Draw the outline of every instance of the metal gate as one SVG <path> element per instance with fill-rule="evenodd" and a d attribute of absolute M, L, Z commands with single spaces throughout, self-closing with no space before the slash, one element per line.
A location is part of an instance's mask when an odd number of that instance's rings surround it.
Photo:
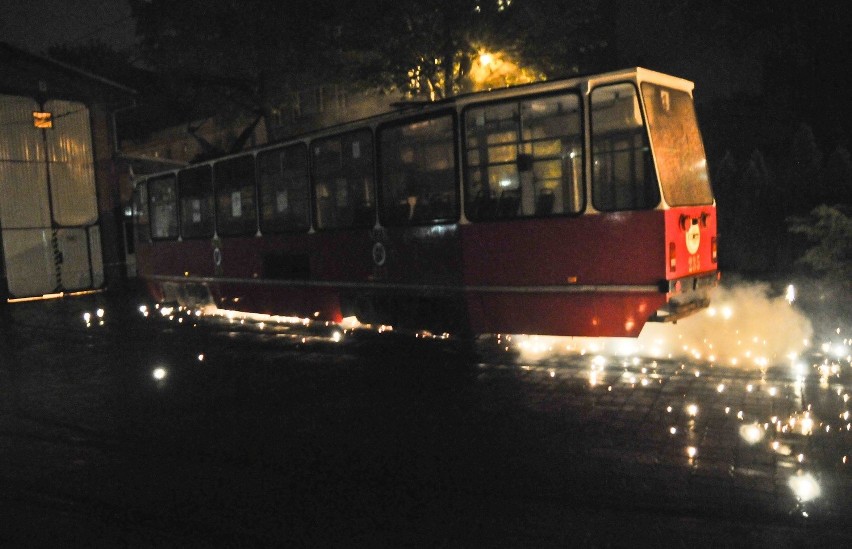
<path fill-rule="evenodd" d="M 83 103 L 51 99 L 42 106 L 31 98 L 0 95 L 0 225 L 7 282 L 10 297 L 27 297 L 62 291 L 90 289 L 100 287 L 104 280 L 94 170 L 92 139 L 89 111 Z M 51 114 L 52 128 L 37 128 L 34 123 L 35 112 L 47 112 Z"/>

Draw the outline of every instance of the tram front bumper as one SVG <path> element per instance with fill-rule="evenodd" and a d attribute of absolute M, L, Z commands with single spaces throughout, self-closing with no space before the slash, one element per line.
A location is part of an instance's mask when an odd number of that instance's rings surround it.
<path fill-rule="evenodd" d="M 710 295 L 713 289 L 718 286 L 719 276 L 718 270 L 710 273 L 706 273 L 665 281 L 661 285 L 661 290 L 666 292 L 667 303 L 659 309 L 649 318 L 649 322 L 673 322 L 691 315 L 702 309 L 707 308 L 710 303 Z"/>

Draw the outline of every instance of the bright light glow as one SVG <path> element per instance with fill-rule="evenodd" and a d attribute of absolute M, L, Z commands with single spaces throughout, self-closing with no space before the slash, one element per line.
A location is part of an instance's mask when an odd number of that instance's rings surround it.
<path fill-rule="evenodd" d="M 161 367 L 158 367 L 152 372 L 153 378 L 159 381 L 162 380 L 166 377 L 167 373 L 166 369 Z"/>
<path fill-rule="evenodd" d="M 340 326 L 345 329 L 355 329 L 363 326 L 358 320 L 356 316 L 351 316 L 341 319 Z"/>
<path fill-rule="evenodd" d="M 697 448 L 693 446 L 689 446 L 686 450 L 688 457 L 691 459 L 695 458 L 697 454 Z"/>
<path fill-rule="evenodd" d="M 198 357 L 197 356 L 199 362 L 200 362 L 204 361 L 205 357 L 206 356 L 202 353 L 203 354 L 199 354 Z"/>
<path fill-rule="evenodd" d="M 802 473 L 800 470 L 797 475 L 790 478 L 788 484 L 798 499 L 803 502 L 812 500 L 820 496 L 821 492 L 819 484 L 813 476 L 809 473 Z"/>
<path fill-rule="evenodd" d="M 755 424 L 742 425 L 739 430 L 739 436 L 749 444 L 753 445 L 763 439 L 765 431 L 759 424 L 753 423 Z"/>
<path fill-rule="evenodd" d="M 786 289 L 785 298 L 788 302 L 789 303 L 793 303 L 794 300 L 795 302 L 796 296 L 796 291 L 795 287 L 791 284 L 792 285 L 788 285 Z"/>
<path fill-rule="evenodd" d="M 721 383 L 717 386 L 717 392 L 721 393 L 724 392 L 725 388 L 725 385 Z"/>
<path fill-rule="evenodd" d="M 88 324 L 91 320 L 91 315 L 89 312 L 85 312 L 83 315 L 83 320 Z"/>
<path fill-rule="evenodd" d="M 688 414 L 693 417 L 697 415 L 698 413 L 698 406 L 695 404 L 689 404 L 686 409 Z"/>
<path fill-rule="evenodd" d="M 589 384 L 592 386 L 596 386 L 599 382 L 598 378 L 598 374 L 596 371 L 592 370 L 589 375 Z"/>
<path fill-rule="evenodd" d="M 340 342 L 342 338 L 342 334 L 338 331 L 334 331 L 332 334 L 331 339 L 335 342 Z"/>

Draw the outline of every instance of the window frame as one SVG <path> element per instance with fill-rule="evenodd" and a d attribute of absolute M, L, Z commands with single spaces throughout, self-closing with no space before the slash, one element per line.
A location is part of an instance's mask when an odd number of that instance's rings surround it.
<path fill-rule="evenodd" d="M 253 236 L 257 233 L 258 227 L 258 218 L 257 165 L 255 155 L 250 153 L 219 160 L 212 165 L 212 183 L 214 202 L 214 226 L 215 234 L 226 237 Z M 254 214 L 252 227 L 241 230 L 230 230 L 226 225 L 222 223 L 223 220 L 220 214 L 220 206 L 219 201 L 222 194 L 226 192 L 232 193 L 237 190 L 242 194 L 243 189 L 250 186 L 245 184 L 236 186 L 228 185 L 222 185 L 219 180 L 219 166 L 231 162 L 243 161 L 250 158 L 252 167 L 252 179 L 250 187 L 253 191 L 254 201 L 252 209 Z"/>
<path fill-rule="evenodd" d="M 491 222 L 518 221 L 532 219 L 546 219 L 576 217 L 583 215 L 588 205 L 587 192 L 587 161 L 586 124 L 584 96 L 579 86 L 532 94 L 474 103 L 464 106 L 460 113 L 460 140 L 462 152 L 462 162 L 460 168 L 463 180 L 461 192 L 464 199 L 464 215 L 467 220 L 478 223 Z M 580 201 L 576 210 L 542 214 L 534 213 L 530 215 L 518 214 L 511 216 L 498 216 L 481 217 L 472 214 L 471 206 L 475 198 L 469 193 L 472 183 L 468 175 L 470 164 L 470 152 L 472 148 L 468 146 L 468 119 L 469 111 L 480 108 L 496 107 L 511 104 L 515 105 L 516 111 L 520 113 L 520 105 L 527 102 L 572 96 L 577 100 L 576 119 L 578 123 L 578 130 L 573 136 L 580 152 L 579 163 L 579 175 L 575 183 Z M 522 140 L 523 127 L 519 122 L 515 141 L 506 144 L 516 146 L 534 143 L 538 140 Z M 534 165 L 535 157 L 530 154 L 530 162 Z M 515 166 L 517 166 L 519 153 L 516 151 Z M 516 167 L 519 184 L 521 173 Z M 528 171 L 533 172 L 532 164 Z"/>
<path fill-rule="evenodd" d="M 134 187 L 131 200 L 131 214 L 134 230 L 134 239 L 136 243 L 148 243 L 152 242 L 151 233 L 150 204 L 149 205 L 147 180 L 143 180 Z M 141 223 L 139 219 L 143 217 L 144 213 L 145 222 Z M 143 231 L 139 229 L 144 226 L 144 238 Z M 141 193 L 144 188 L 144 199 Z M 144 207 L 144 212 L 140 212 L 142 207 Z"/>
<path fill-rule="evenodd" d="M 182 239 L 187 240 L 208 239 L 213 238 L 216 234 L 216 212 L 215 187 L 213 178 L 214 173 L 212 164 L 208 163 L 196 165 L 180 170 L 177 174 L 179 222 L 179 230 Z M 181 176 L 193 172 L 199 172 L 205 169 L 209 172 L 210 203 L 210 217 L 209 232 L 204 232 L 200 234 L 185 234 L 185 225 L 183 215 L 183 202 L 185 194 L 181 180 Z M 202 192 L 202 200 L 204 195 Z"/>
<path fill-rule="evenodd" d="M 311 176 L 311 161 L 309 144 L 305 142 L 295 142 L 258 151 L 256 158 L 256 183 L 258 218 L 258 224 L 261 234 L 300 234 L 309 232 L 313 224 L 313 206 Z M 262 169 L 262 157 L 277 155 L 278 159 L 277 165 L 281 166 L 281 155 L 283 151 L 301 149 L 304 160 L 304 186 L 306 206 L 306 216 L 305 223 L 299 227 L 287 228 L 276 228 L 266 224 L 263 209 L 265 204 L 264 200 L 261 175 Z"/>
<path fill-rule="evenodd" d="M 460 128 L 458 111 L 454 109 L 442 109 L 427 113 L 415 115 L 402 119 L 384 122 L 376 128 L 375 137 L 376 163 L 375 163 L 377 198 L 376 202 L 379 222 L 382 227 L 408 227 L 429 226 L 458 223 L 463 209 L 461 198 L 459 150 L 459 134 Z M 443 218 L 437 218 L 414 223 L 395 223 L 387 219 L 387 213 L 384 202 L 385 196 L 383 165 L 383 152 L 381 146 L 381 138 L 382 132 L 391 129 L 396 129 L 423 121 L 439 119 L 443 117 L 449 117 L 451 124 L 452 162 L 452 179 L 454 206 L 454 213 L 451 217 Z"/>
<path fill-rule="evenodd" d="M 175 171 L 153 177 L 145 181 L 148 192 L 148 207 L 150 234 L 151 242 L 166 241 L 175 241 L 180 240 L 180 204 L 178 192 L 177 177 L 178 172 Z M 157 216 L 154 214 L 155 210 L 152 205 L 153 201 L 153 194 L 151 191 L 151 183 L 157 184 L 162 181 L 170 180 L 173 189 L 175 211 L 173 219 L 175 220 L 175 227 L 174 232 L 166 236 L 155 236 L 154 227 Z"/>
<path fill-rule="evenodd" d="M 589 161 L 591 168 L 589 175 L 591 204 L 596 211 L 604 213 L 639 211 L 652 211 L 660 207 L 663 199 L 652 146 L 649 133 L 649 129 L 643 101 L 639 87 L 635 81 L 627 80 L 614 81 L 602 83 L 591 88 L 589 92 Z M 642 118 L 641 134 L 648 149 L 648 158 L 642 160 L 650 163 L 650 173 L 653 177 L 653 182 L 648 184 L 646 190 L 652 186 L 656 191 L 657 200 L 653 204 L 639 208 L 634 207 L 624 208 L 601 208 L 595 199 L 596 195 L 596 184 L 594 163 L 595 159 L 595 117 L 593 105 L 594 92 L 602 88 L 627 85 L 633 89 L 634 97 L 638 104 L 640 114 Z M 635 157 L 631 157 L 631 163 L 635 164 Z M 630 133 L 624 130 L 624 136 Z M 636 151 L 634 146 L 630 151 Z"/>
<path fill-rule="evenodd" d="M 312 221 L 312 226 L 315 231 L 320 232 L 346 230 L 370 229 L 374 227 L 377 219 L 376 172 L 376 152 L 375 133 L 371 127 L 364 126 L 335 133 L 326 134 L 311 140 L 309 144 L 309 176 Z M 356 221 L 357 216 L 356 207 L 352 205 L 353 222 L 349 224 L 337 224 L 330 226 L 320 226 L 321 216 L 319 210 L 320 206 L 317 191 L 317 161 L 314 152 L 314 147 L 322 143 L 339 139 L 343 143 L 348 143 L 346 139 L 359 134 L 368 136 L 370 140 L 370 153 L 359 152 L 360 157 L 369 159 L 369 167 L 366 171 L 370 176 L 369 186 L 373 195 L 373 200 L 370 209 L 371 214 L 369 222 L 365 221 L 360 223 Z M 343 152 L 341 148 L 341 166 L 343 163 Z M 339 197 L 329 197 L 338 201 Z M 349 178 L 345 178 L 348 184 Z"/>

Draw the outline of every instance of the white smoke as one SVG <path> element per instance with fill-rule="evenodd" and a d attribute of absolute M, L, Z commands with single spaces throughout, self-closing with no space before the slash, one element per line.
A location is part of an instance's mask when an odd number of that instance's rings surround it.
<path fill-rule="evenodd" d="M 811 322 L 788 301 L 791 294 L 772 296 L 770 285 L 761 283 L 741 284 L 715 289 L 711 306 L 674 324 L 647 323 L 638 338 L 596 338 L 528 336 L 514 336 L 513 341 L 521 353 L 521 360 L 534 360 L 557 354 L 597 354 L 659 358 L 685 359 L 746 368 L 763 368 L 789 362 L 810 346 L 813 332 Z"/>

